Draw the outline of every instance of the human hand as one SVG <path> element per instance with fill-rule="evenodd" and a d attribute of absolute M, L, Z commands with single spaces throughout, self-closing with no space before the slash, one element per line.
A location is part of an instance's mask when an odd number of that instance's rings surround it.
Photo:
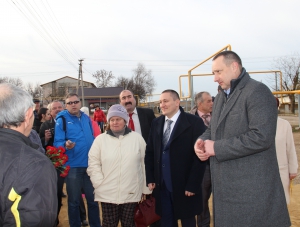
<path fill-rule="evenodd" d="M 72 140 L 67 140 L 69 141 L 66 141 L 66 145 L 65 145 L 67 149 L 71 149 L 74 148 L 75 144 L 75 142 L 70 141 Z"/>
<path fill-rule="evenodd" d="M 291 180 L 293 180 L 297 175 L 297 173 L 293 174 L 289 174 L 290 181 Z"/>
<path fill-rule="evenodd" d="M 196 194 L 188 191 L 185 191 L 185 195 L 188 196 L 194 196 Z"/>
<path fill-rule="evenodd" d="M 149 183 L 148 186 L 149 190 L 152 191 L 155 187 L 155 183 Z"/>
<path fill-rule="evenodd" d="M 47 131 L 46 129 L 44 135 L 45 133 L 45 141 L 47 142 L 52 138 L 52 134 L 49 128 Z"/>
<path fill-rule="evenodd" d="M 144 201 L 145 199 L 146 201 L 146 197 L 147 195 L 146 194 L 142 194 L 140 202 Z"/>
<path fill-rule="evenodd" d="M 205 144 L 203 140 L 202 139 L 198 139 L 195 144 L 194 147 L 195 152 L 198 157 L 201 161 L 206 161 L 209 157 L 206 152 L 205 150 L 205 146 L 204 146 Z"/>
<path fill-rule="evenodd" d="M 205 140 L 204 143 L 204 148 L 206 152 L 209 157 L 211 156 L 215 156 L 214 147 L 214 141 L 210 140 Z"/>

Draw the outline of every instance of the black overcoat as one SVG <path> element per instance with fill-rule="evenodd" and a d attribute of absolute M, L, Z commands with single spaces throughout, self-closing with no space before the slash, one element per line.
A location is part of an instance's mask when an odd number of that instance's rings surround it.
<path fill-rule="evenodd" d="M 197 139 L 205 130 L 205 126 L 199 117 L 184 112 L 182 108 L 180 107 L 181 114 L 179 116 L 170 138 L 170 158 L 174 205 L 174 215 L 176 219 L 189 218 L 202 212 L 202 191 L 201 186 L 206 163 L 199 160 L 194 151 L 194 144 Z M 156 199 L 156 213 L 161 215 L 160 187 L 161 183 L 161 158 L 162 146 L 163 128 L 165 120 L 165 116 L 161 116 L 153 120 L 147 145 L 145 158 L 146 178 L 147 183 L 155 183 L 156 186 L 152 193 Z M 190 197 L 185 196 L 185 191 L 193 192 L 196 195 Z"/>

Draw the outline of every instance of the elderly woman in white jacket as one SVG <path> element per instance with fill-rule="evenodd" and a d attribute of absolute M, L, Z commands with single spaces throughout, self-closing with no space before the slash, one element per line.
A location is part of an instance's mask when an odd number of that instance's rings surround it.
<path fill-rule="evenodd" d="M 290 180 L 294 179 L 297 176 L 298 164 L 297 156 L 295 148 L 292 130 L 291 126 L 289 122 L 283 119 L 278 117 L 277 121 L 277 125 L 275 141 L 276 143 L 276 151 L 281 179 L 283 186 L 287 203 L 288 205 L 290 201 Z M 276 97 L 277 105 L 279 107 L 279 101 Z"/>
<path fill-rule="evenodd" d="M 146 145 L 144 140 L 141 135 L 127 128 L 126 123 L 128 120 L 128 115 L 126 109 L 122 106 L 117 104 L 110 107 L 107 117 L 108 121 L 108 126 L 107 131 L 96 138 L 89 152 L 88 166 L 87 171 L 94 187 L 95 201 L 100 201 L 102 209 L 102 227 L 113 226 L 117 227 L 120 220 L 123 227 L 130 227 L 134 226 L 134 210 L 137 202 L 141 200 L 142 194 L 149 194 L 151 193 L 146 186 L 145 180 L 144 159 Z"/>

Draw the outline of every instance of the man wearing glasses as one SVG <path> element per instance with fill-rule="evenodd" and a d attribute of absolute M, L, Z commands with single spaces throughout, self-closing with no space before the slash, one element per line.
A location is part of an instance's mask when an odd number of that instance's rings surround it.
<path fill-rule="evenodd" d="M 56 120 L 54 144 L 55 147 L 62 146 L 66 148 L 66 153 L 68 156 L 68 162 L 65 164 L 71 167 L 69 172 L 65 180 L 68 197 L 68 207 L 69 223 L 71 227 L 81 226 L 80 213 L 79 213 L 81 190 L 83 187 L 85 194 L 88 207 L 88 216 L 90 227 L 99 227 L 101 226 L 100 222 L 99 209 L 98 203 L 94 201 L 93 187 L 89 177 L 86 172 L 88 164 L 88 153 L 94 139 L 91 121 L 87 115 L 80 111 L 81 103 L 77 94 L 73 93 L 67 95 L 65 100 L 66 106 L 66 110 L 62 111 L 57 115 Z"/>

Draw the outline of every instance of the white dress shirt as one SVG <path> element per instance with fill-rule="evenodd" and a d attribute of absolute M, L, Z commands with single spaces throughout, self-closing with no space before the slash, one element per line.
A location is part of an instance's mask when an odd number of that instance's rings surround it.
<path fill-rule="evenodd" d="M 175 115 L 171 118 L 170 119 L 166 116 L 165 115 L 165 120 L 163 132 L 165 132 L 166 128 L 167 130 L 167 125 L 169 125 L 165 122 L 168 120 L 172 120 L 173 122 L 171 124 L 171 128 L 169 136 L 170 138 L 170 134 L 171 135 L 175 124 L 178 119 L 179 116 L 181 112 L 180 109 L 179 109 Z"/>
<path fill-rule="evenodd" d="M 133 112 L 132 118 L 133 120 L 135 131 L 136 132 L 140 134 L 141 135 L 142 135 L 140 123 L 139 118 L 137 113 L 137 109 L 135 108 Z M 129 122 L 128 120 L 127 125 L 128 127 Z"/>

